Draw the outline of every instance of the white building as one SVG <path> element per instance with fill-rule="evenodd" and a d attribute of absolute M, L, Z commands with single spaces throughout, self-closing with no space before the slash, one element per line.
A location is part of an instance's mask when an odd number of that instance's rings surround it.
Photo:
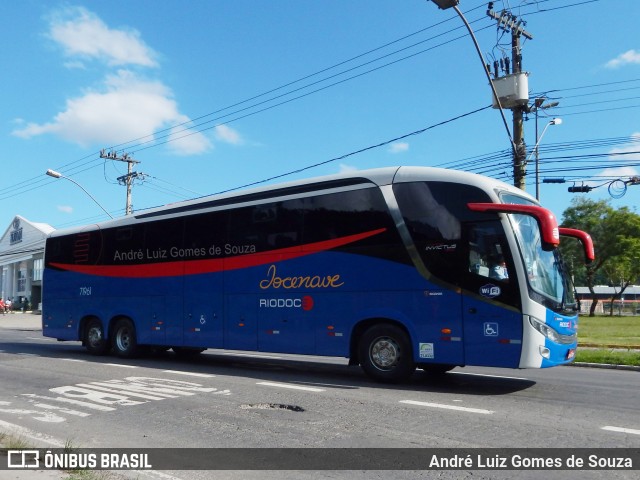
<path fill-rule="evenodd" d="M 15 306 L 22 305 L 25 299 L 33 309 L 38 309 L 42 296 L 42 274 L 44 266 L 44 251 L 46 236 L 55 229 L 48 224 L 31 222 L 20 216 L 16 216 L 13 220 L 0 239 L 0 270 L 2 274 L 0 278 L 0 295 L 4 300 L 11 299 Z"/>

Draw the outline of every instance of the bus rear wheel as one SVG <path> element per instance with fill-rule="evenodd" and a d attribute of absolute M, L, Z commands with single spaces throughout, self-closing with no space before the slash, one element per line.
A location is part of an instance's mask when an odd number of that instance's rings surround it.
<path fill-rule="evenodd" d="M 126 358 L 135 356 L 138 350 L 135 328 L 132 322 L 128 319 L 120 319 L 115 324 L 112 337 L 113 341 L 112 347 L 114 352 L 117 356 Z"/>
<path fill-rule="evenodd" d="M 407 379 L 414 371 L 416 366 L 413 361 L 410 341 L 408 335 L 399 327 L 388 324 L 379 324 L 371 327 L 365 331 L 359 342 L 359 358 L 362 368 L 369 377 L 377 381 L 389 383 L 396 383 Z"/>
<path fill-rule="evenodd" d="M 108 351 L 110 346 L 109 345 L 105 338 L 102 322 L 96 318 L 93 318 L 88 321 L 84 329 L 83 343 L 88 352 L 93 355 L 105 355 Z"/>

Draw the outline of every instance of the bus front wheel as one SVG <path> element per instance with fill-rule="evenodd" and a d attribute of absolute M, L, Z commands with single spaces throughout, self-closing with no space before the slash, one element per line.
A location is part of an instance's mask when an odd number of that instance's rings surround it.
<path fill-rule="evenodd" d="M 109 349 L 109 345 L 105 338 L 102 322 L 96 318 L 88 320 L 84 330 L 83 343 L 88 352 L 93 355 L 105 355 Z"/>
<path fill-rule="evenodd" d="M 379 324 L 371 327 L 365 331 L 359 342 L 359 357 L 361 366 L 367 375 L 373 379 L 382 382 L 393 383 L 405 380 L 414 372 L 416 366 L 413 361 L 410 341 L 408 335 L 399 327 L 388 324 Z"/>
<path fill-rule="evenodd" d="M 116 355 L 120 357 L 134 357 L 138 349 L 135 328 L 132 322 L 127 319 L 119 319 L 114 327 L 112 336 L 113 342 L 113 350 Z"/>

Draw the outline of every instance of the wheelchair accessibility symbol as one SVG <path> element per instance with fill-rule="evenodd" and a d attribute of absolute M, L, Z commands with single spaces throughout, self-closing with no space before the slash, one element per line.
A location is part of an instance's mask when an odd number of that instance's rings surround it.
<path fill-rule="evenodd" d="M 486 336 L 493 337 L 498 336 L 498 323 L 494 322 L 488 322 L 484 323 L 484 336 Z"/>

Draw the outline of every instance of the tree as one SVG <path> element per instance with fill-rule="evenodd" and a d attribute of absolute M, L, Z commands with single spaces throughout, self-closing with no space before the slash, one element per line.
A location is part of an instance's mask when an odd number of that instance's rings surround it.
<path fill-rule="evenodd" d="M 640 238 L 619 238 L 622 253 L 614 257 L 603 267 L 603 271 L 607 274 L 609 281 L 608 283 L 614 287 L 614 292 L 610 304 L 610 315 L 613 315 L 615 300 L 621 300 L 625 290 L 630 285 L 635 284 L 640 276 Z"/>
<path fill-rule="evenodd" d="M 615 210 L 607 200 L 594 201 L 577 196 L 563 214 L 562 225 L 566 227 L 575 228 L 585 231 L 591 235 L 596 252 L 596 260 L 581 270 L 574 267 L 583 263 L 582 258 L 578 256 L 578 249 L 573 245 L 565 245 L 562 250 L 577 277 L 584 280 L 594 300 L 591 306 L 590 316 L 594 316 L 597 302 L 593 288 L 597 279 L 610 285 L 620 285 L 620 291 L 615 294 L 614 298 L 620 298 L 628 286 L 637 281 L 640 276 L 640 216 L 626 207 Z"/>

